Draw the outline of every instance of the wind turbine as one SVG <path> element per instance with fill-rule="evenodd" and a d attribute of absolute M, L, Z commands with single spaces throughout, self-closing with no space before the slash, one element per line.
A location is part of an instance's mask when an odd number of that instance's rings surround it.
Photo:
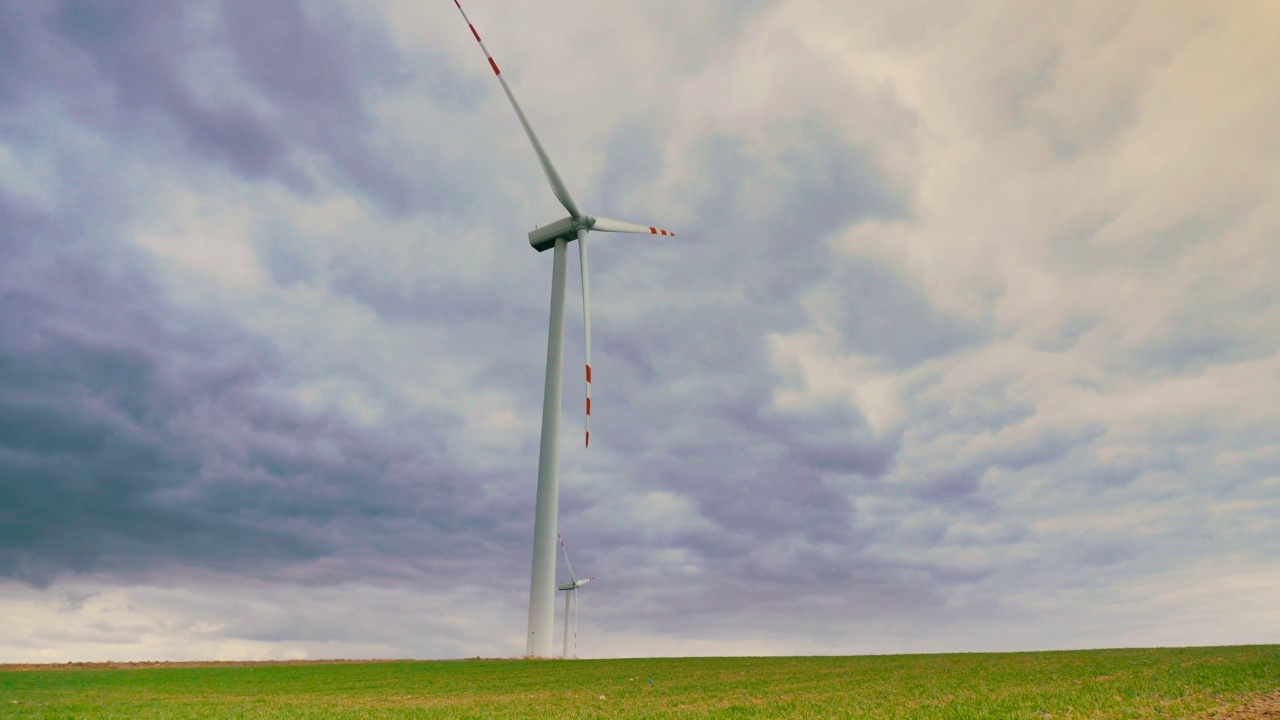
<path fill-rule="evenodd" d="M 565 273 L 567 244 L 577 239 L 579 248 L 585 341 L 586 417 L 584 444 L 589 447 L 591 404 L 591 362 L 590 301 L 588 271 L 587 236 L 590 231 L 644 234 L 674 237 L 674 233 L 655 227 L 588 215 L 581 212 L 549 158 L 492 56 L 458 0 L 454 1 L 483 52 L 525 131 L 554 194 L 570 215 L 527 234 L 531 246 L 538 251 L 553 250 L 551 303 L 538 476 L 526 656 L 551 658 L 556 586 L 555 577 L 558 499 L 559 428 L 562 392 Z"/>
<path fill-rule="evenodd" d="M 565 592 L 564 647 L 562 658 L 570 659 L 570 630 L 572 626 L 573 647 L 574 651 L 571 658 L 576 659 L 577 635 L 577 589 L 593 580 L 594 576 L 581 580 L 577 580 L 573 572 L 571 563 L 563 539 L 560 538 L 559 543 L 565 559 L 570 578 L 570 582 L 557 585 L 557 590 Z M 572 623 L 570 612 L 572 607 Z"/>

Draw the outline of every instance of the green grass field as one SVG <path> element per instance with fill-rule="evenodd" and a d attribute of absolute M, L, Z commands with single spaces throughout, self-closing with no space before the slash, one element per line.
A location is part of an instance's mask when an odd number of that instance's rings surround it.
<path fill-rule="evenodd" d="M 152 719 L 157 718 L 741 718 L 1188 718 L 1280 689 L 1280 646 L 1239 647 L 986 654 L 773 658 L 708 658 L 575 661 L 472 661 L 133 669 L 45 670 L 0 672 L 0 718 Z"/>

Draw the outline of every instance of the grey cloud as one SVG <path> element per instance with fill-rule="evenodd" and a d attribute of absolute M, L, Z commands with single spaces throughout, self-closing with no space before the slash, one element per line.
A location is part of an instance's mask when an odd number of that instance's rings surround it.
<path fill-rule="evenodd" d="M 0 103 L 11 106 L 22 102 L 38 84 L 32 81 L 31 75 L 41 71 L 47 72 L 65 63 L 49 48 L 44 46 L 42 34 L 31 31 L 41 22 L 40 13 L 46 9 L 36 2 L 12 2 L 0 7 L 0 81 Z"/>
<path fill-rule="evenodd" d="M 604 161 L 598 193 L 602 207 L 617 208 L 608 214 L 622 216 L 627 210 L 626 201 L 637 189 L 654 180 L 661 171 L 663 131 L 657 118 L 652 115 L 627 119 L 613 132 L 604 148 Z"/>
<path fill-rule="evenodd" d="M 1148 469 L 1146 465 L 1140 462 L 1128 461 L 1122 459 L 1099 464 L 1099 466 L 1081 477 L 1097 488 L 1121 487 L 1132 483 L 1144 472 Z"/>
<path fill-rule="evenodd" d="M 68 590 L 61 593 L 59 609 L 65 612 L 78 612 L 84 608 L 86 602 L 100 596 L 101 592 L 92 592 L 73 590 Z"/>
<path fill-rule="evenodd" d="M 173 141 L 205 160 L 224 163 L 249 180 L 274 179 L 300 192 L 312 192 L 317 181 L 299 162 L 299 149 L 325 156 L 342 181 L 396 213 L 437 205 L 450 194 L 449 186 L 434 174 L 403 163 L 375 134 L 365 108 L 365 95 L 377 88 L 409 88 L 412 77 L 378 31 L 326 6 L 307 12 L 296 2 L 263 4 L 231 1 L 205 6 L 147 2 L 86 2 L 67 0 L 54 8 L 7 4 L 3 23 L 17 39 L 0 58 L 0 66 L 13 71 L 0 81 L 0 97 L 21 98 L 36 93 L 60 97 L 83 121 L 147 144 L 175 133 Z M 442 62 L 426 67 L 425 87 L 447 105 L 477 95 Z M 209 78 L 195 61 L 198 52 L 227 43 L 236 64 Z M 225 83 L 227 78 L 246 83 L 240 88 L 217 87 L 214 94 L 240 99 L 208 100 L 198 83 Z M 195 9 L 212 10 L 216 23 L 194 21 Z"/>
<path fill-rule="evenodd" d="M 740 637 L 744 632 L 770 634 L 761 625 L 763 616 L 774 633 L 804 642 L 833 641 L 860 633 L 859 627 L 877 617 L 877 622 L 944 612 L 953 588 L 972 585 L 991 575 L 990 569 L 962 570 L 924 563 L 877 559 L 850 546 L 829 544 L 824 546 L 792 546 L 787 554 L 766 561 L 759 552 L 730 559 L 708 558 L 706 574 L 695 576 L 653 574 L 636 583 L 614 588 L 614 577 L 594 590 L 602 597 L 591 600 L 590 611 L 603 626 L 623 624 L 634 631 L 663 635 L 693 632 L 702 637 Z M 638 566 L 653 565 L 653 554 L 627 554 L 626 561 Z M 626 610 L 616 601 L 626 596 Z"/>
<path fill-rule="evenodd" d="M 126 269 L 146 264 L 109 241 L 110 229 L 98 227 L 98 240 L 68 238 L 58 220 L 14 209 L 3 203 L 0 249 L 6 258 L 0 319 L 0 496 L 4 499 L 0 532 L 0 575 L 43 586 L 66 573 L 101 571 L 146 574 L 175 565 L 225 569 L 265 577 L 282 572 L 326 582 L 385 574 L 423 573 L 430 565 L 456 567 L 461 558 L 484 552 L 501 562 L 528 498 L 479 498 L 465 489 L 483 478 L 456 467 L 441 444 L 444 434 L 425 428 L 450 426 L 452 418 L 418 414 L 399 418 L 412 426 L 414 439 L 359 430 L 332 413 L 308 412 L 271 398 L 270 388 L 289 382 L 270 342 L 206 316 L 187 314 L 159 299 L 145 272 Z M 408 564 L 379 560 L 390 556 L 419 558 Z M 305 567 L 325 558 L 335 561 L 309 572 Z M 127 268 L 112 275 L 98 270 L 109 267 Z"/>
<path fill-rule="evenodd" d="M 1259 338 L 1249 335 L 1236 328 L 1229 327 L 1229 323 L 1198 318 L 1184 323 L 1176 323 L 1176 327 L 1155 342 L 1142 349 L 1137 360 L 1148 369 L 1160 368 L 1182 373 L 1201 372 L 1210 365 L 1239 362 L 1270 356 L 1270 351 Z"/>
<path fill-rule="evenodd" d="M 928 390 L 941 378 L 938 373 L 932 371 L 907 386 L 904 394 L 911 399 L 916 421 L 915 432 L 922 437 L 932 439 L 953 433 L 972 434 L 983 432 L 995 433 L 1005 428 L 1022 423 L 1035 415 L 1036 409 L 1033 403 L 1017 400 L 1010 396 L 1010 387 L 1016 379 L 1011 377 L 997 378 L 972 388 L 967 393 L 935 398 Z"/>
<path fill-rule="evenodd" d="M 1187 374 L 1202 372 L 1211 365 L 1235 364 L 1271 356 L 1280 350 L 1280 336 L 1271 331 L 1275 318 L 1272 309 L 1279 294 L 1271 283 L 1254 279 L 1224 291 L 1216 287 L 1218 279 L 1205 278 L 1194 283 L 1161 322 L 1160 332 L 1149 342 L 1135 349 L 1132 355 L 1116 357 L 1117 369 L 1127 369 L 1134 372 L 1159 371 Z"/>
<path fill-rule="evenodd" d="M 1042 430 L 1023 442 L 1009 442 L 998 451 L 991 453 L 992 462 L 995 466 L 1012 470 L 1021 470 L 1042 465 L 1062 457 L 1079 447 L 1087 445 L 1107 434 L 1108 427 L 1100 424 L 1092 424 L 1078 427 L 1053 427 Z"/>
<path fill-rule="evenodd" d="M 275 643 L 305 638 L 402 642 L 379 611 L 332 630 L 352 584 L 438 597 L 461 586 L 517 608 L 526 590 L 550 258 L 528 250 L 510 219 L 525 204 L 550 201 L 542 184 L 514 191 L 501 175 L 522 172 L 541 182 L 519 134 L 495 144 L 487 124 L 513 127 L 490 76 L 456 75 L 452 67 L 473 67 L 427 48 L 399 58 L 373 11 L 322 3 L 180 5 L 11 3 L 0 9 L 0 132 L 9 145 L 57 154 L 54 210 L 39 213 L 0 193 L 0 577 L 40 586 L 84 572 L 110 583 L 184 583 L 210 571 L 241 601 L 327 585 L 325 601 L 288 599 L 271 612 L 224 611 L 229 636 Z M 864 220 L 913 229 L 917 199 L 902 160 L 916 141 L 949 151 L 950 130 L 919 124 L 891 91 L 869 97 L 854 79 L 839 77 L 842 104 L 893 120 L 854 128 L 800 91 L 778 120 L 746 118 L 747 128 L 678 126 L 699 114 L 644 113 L 625 120 L 607 137 L 597 213 L 641 220 L 690 217 L 677 239 L 603 238 L 592 247 L 595 314 L 593 448 L 580 450 L 582 342 L 575 297 L 568 312 L 561 523 L 578 569 L 597 575 L 583 606 L 611 628 L 657 635 L 678 630 L 711 640 L 789 636 L 819 648 L 877 627 L 917 639 L 922 618 L 941 624 L 1034 619 L 1066 589 L 1084 594 L 1226 551 L 1270 561 L 1277 553 L 1264 478 L 1275 476 L 1274 422 L 1242 429 L 1205 414 L 1115 424 L 1054 419 L 1038 380 L 982 371 L 965 351 L 997 338 L 993 312 L 963 319 L 944 311 L 909 277 L 878 261 L 831 252 L 830 241 Z M 150 199 L 81 171 L 142 155 L 169 178 L 198 170 L 203 189 L 243 199 L 253 248 L 266 271 L 262 288 L 214 294 L 226 307 L 179 307 L 162 288 L 178 277 L 129 243 L 156 219 L 140 216 Z M 1214 295 L 1220 279 L 1207 278 L 1148 345 L 1104 356 L 1092 390 L 1107 400 L 1118 385 L 1264 355 L 1272 345 L 1269 289 Z M 1127 123 L 1123 102 L 1094 124 L 1060 117 L 1047 102 L 1072 66 L 1051 33 L 1011 52 L 1012 66 L 978 74 L 976 102 L 1000 101 L 964 131 L 977 152 L 992 149 L 989 134 L 1019 123 L 1061 134 L 1064 154 Z M 771 336 L 824 331 L 808 313 L 815 299 L 834 309 L 836 354 L 864 356 L 902 414 L 886 423 L 845 394 L 814 397 L 799 371 L 775 366 Z M 1104 223 L 1090 216 L 1056 232 L 1048 263 L 1088 271 L 1119 259 L 1159 273 L 1220 226 L 1195 224 L 1107 251 L 1089 247 Z M 1064 366 L 1112 329 L 1108 318 L 1075 308 L 1039 341 Z M 685 69 L 729 49 L 763 4 L 718 4 L 714 42 L 670 62 Z M 955 57 L 945 38 L 965 12 L 944 9 L 925 27 L 903 20 L 907 43 Z M 90 136 L 105 157 L 84 159 L 82 145 L 28 129 L 47 105 L 65 126 Z M 332 196 L 351 202 L 331 232 L 293 216 Z M 373 420 L 329 403 L 332 384 L 381 407 Z M 1100 515 L 1131 512 L 1146 536 L 1104 527 Z M 450 649 L 467 646 L 465 631 L 421 622 Z M 699 134 L 685 157 L 664 153 L 677 130 Z M 85 607 L 90 591 L 53 598 L 58 612 Z M 657 182 L 693 182 L 666 208 Z M 196 56 L 236 86 L 209 89 Z M 491 421 L 499 442 L 472 437 Z M 290 398 L 321 395 L 319 407 Z"/>
<path fill-rule="evenodd" d="M 777 129 L 774 150 L 756 157 L 731 137 L 710 138 L 702 159 L 705 176 L 720 179 L 694 200 L 698 226 L 681 233 L 681 241 L 643 250 L 613 249 L 593 253 L 593 296 L 597 304 L 593 431 L 611 451 L 623 454 L 645 486 L 688 499 L 706 525 L 676 528 L 645 550 L 650 558 L 666 549 L 688 554 L 701 569 L 696 577 L 675 576 L 682 590 L 681 610 L 701 623 L 732 622 L 741 606 L 779 601 L 798 582 L 849 591 L 849 602 L 873 605 L 891 597 L 907 608 L 941 603 L 937 584 L 973 581 L 926 562 L 909 568 L 868 554 L 879 530 L 860 521 L 854 500 L 861 492 L 879 493 L 876 484 L 896 460 L 899 437 L 874 433 L 857 407 L 837 399 L 813 408 L 779 408 L 773 396 L 793 381 L 771 364 L 767 336 L 800 328 L 807 318 L 802 303 L 804 289 L 829 276 L 834 260 L 826 239 L 854 222 L 904 216 L 908 203 L 882 177 L 873 155 L 846 144 L 821 125 L 802 123 Z M 632 554 L 620 549 L 626 530 L 584 525 L 590 507 L 570 502 L 566 504 L 564 526 L 576 528 L 580 546 L 609 548 L 615 565 Z M 631 279 L 641 273 L 661 278 L 626 303 L 644 310 L 635 315 L 612 312 L 610 295 L 640 287 Z M 661 581 L 635 572 L 611 579 L 611 592 L 647 594 L 646 583 Z M 643 159 L 623 160 L 621 153 L 611 155 L 621 169 L 631 162 L 644 174 Z M 583 562 L 600 562 L 604 553 L 587 551 Z"/>
<path fill-rule="evenodd" d="M 879 476 L 892 461 L 895 440 L 874 435 L 857 409 L 837 402 L 811 411 L 781 411 L 773 406 L 771 389 L 786 381 L 769 366 L 766 334 L 798 326 L 805 317 L 798 300 L 806 277 L 821 277 L 828 251 L 823 238 L 861 217 L 883 217 L 902 212 L 903 204 L 878 182 L 874 160 L 862 151 L 844 146 L 820 126 L 802 125 L 784 131 L 775 155 L 752 159 L 733 141 L 724 139 L 705 161 L 738 168 L 736 172 L 710 172 L 731 182 L 700 199 L 699 227 L 681 234 L 690 240 L 650 247 L 597 245 L 593 266 L 596 289 L 596 434 L 653 486 L 690 498 L 717 530 L 678 536 L 701 552 L 742 563 L 773 541 L 794 534 L 819 542 L 845 542 L 852 534 L 853 514 L 846 487 L 828 484 L 832 478 Z M 459 288 L 435 295 L 426 287 L 406 295 L 350 275 L 340 286 L 392 318 L 436 313 L 450 319 L 495 317 L 509 292 L 503 284 L 489 284 L 490 302 L 464 302 L 476 289 Z M 514 375 L 535 383 L 541 368 L 543 335 L 530 332 L 537 345 L 499 372 L 484 373 L 494 384 Z M 638 271 L 668 276 L 626 302 L 645 311 L 627 320 L 612 309 Z M 645 154 L 635 155 L 611 153 L 610 172 L 628 181 L 644 172 Z M 609 546 L 625 540 L 602 528 L 592 528 L 578 540 Z M 768 209 L 759 206 L 754 192 L 785 176 Z M 592 507 L 568 494 L 564 502 L 565 524 Z M 580 338 L 571 328 L 568 354 L 579 352 Z M 617 201 L 625 204 L 633 186 L 619 185 Z M 566 404 L 576 414 L 572 383 L 567 383 Z M 545 310 L 540 307 L 529 322 L 543 327 Z M 653 455 L 655 434 L 669 452 Z M 622 135 L 646 137 L 649 130 L 634 129 Z M 796 185 L 795 177 L 815 176 Z M 460 299 L 472 309 L 454 307 Z"/>
<path fill-rule="evenodd" d="M 832 279 L 836 287 L 836 313 L 842 338 L 848 351 L 882 357 L 895 367 L 909 367 L 928 360 L 946 356 L 991 337 L 992 331 L 985 324 L 951 316 L 935 308 L 924 293 L 890 267 L 872 260 L 854 257 L 835 262 Z"/>
<path fill-rule="evenodd" d="M 1123 544 L 1114 543 L 1100 543 L 1082 550 L 1081 559 L 1085 564 L 1096 566 L 1109 566 L 1118 564 L 1130 559 L 1133 555 L 1132 551 Z"/>
<path fill-rule="evenodd" d="M 753 14 L 759 13 L 762 9 L 774 4 L 772 0 L 721 0 L 715 3 L 717 16 L 714 25 L 717 30 L 727 35 L 731 35 L 738 31 L 742 23 Z"/>
<path fill-rule="evenodd" d="M 517 313 L 530 324 L 536 321 L 522 307 L 512 308 L 508 302 L 490 288 L 451 282 L 446 278 L 435 280 L 423 279 L 421 283 L 409 288 L 395 288 L 385 278 L 376 276 L 377 268 L 337 268 L 338 274 L 331 286 L 335 292 L 358 299 L 386 319 L 438 324 L 490 321 L 501 316 Z"/>
<path fill-rule="evenodd" d="M 768 428 L 769 434 L 795 435 L 794 452 L 814 467 L 833 472 L 871 477 L 879 477 L 887 471 L 897 451 L 897 437 L 878 437 L 867 424 L 862 414 L 848 404 L 832 403 L 802 415 L 779 413 L 787 425 Z"/>
<path fill-rule="evenodd" d="M 385 43 L 366 40 L 368 31 L 346 18 L 329 16 L 332 27 L 316 26 L 298 2 L 263 3 L 229 0 L 222 5 L 227 39 L 236 54 L 241 71 L 283 115 L 285 136 L 301 138 L 311 148 L 327 154 L 338 169 L 366 194 L 379 200 L 396 213 L 408 211 L 415 197 L 410 180 L 397 172 L 391 158 L 371 147 L 371 129 L 360 90 L 388 85 L 406 87 L 396 72 L 399 61 Z"/>
<path fill-rule="evenodd" d="M 985 467 L 967 464 L 959 467 L 945 469 L 924 479 L 919 485 L 916 491 L 917 497 L 935 503 L 943 503 L 971 497 L 980 491 L 981 478 L 987 472 Z M 941 540 L 943 535 L 939 534 L 935 540 Z"/>
<path fill-rule="evenodd" d="M 145 125 L 146 111 L 156 108 L 174 120 L 190 144 L 211 159 L 221 159 L 249 177 L 261 177 L 275 171 L 283 161 L 286 143 L 246 106 L 208 108 L 201 105 L 178 73 L 189 51 L 183 6 L 174 3 L 90 2 L 68 0 L 60 5 L 55 17 L 51 19 L 52 29 L 85 53 L 116 96 L 110 107 L 83 107 L 87 120 L 95 120 L 105 110 L 127 126 Z M 32 33 L 48 32 L 43 26 L 27 28 Z"/>
<path fill-rule="evenodd" d="M 0 430 L 3 446 L 2 481 L 6 519 L 0 544 L 0 572 L 34 583 L 45 583 L 61 572 L 91 570 L 112 554 L 198 557 L 212 549 L 213 536 L 224 559 L 307 551 L 294 538 L 225 518 L 219 523 L 179 503 L 169 506 L 157 499 L 199 472 L 199 460 L 190 440 L 171 430 L 186 385 L 212 392 L 233 392 L 237 383 L 260 373 L 254 351 L 239 359 L 228 356 L 216 327 L 205 327 L 202 334 L 167 334 L 147 311 L 146 279 L 127 275 L 119 287 L 88 269 L 96 257 L 64 255 L 43 277 L 28 257 L 10 258 L 46 294 L 43 298 L 7 279 L 3 300 L 4 345 L 0 350 L 5 382 L 0 394 Z M 21 229 L 46 243 L 39 222 L 26 222 Z M 168 367 L 152 348 L 166 344 Z"/>
<path fill-rule="evenodd" d="M 856 220 L 901 218 L 907 213 L 907 202 L 888 183 L 871 153 L 841 141 L 832 130 L 809 121 L 774 129 L 771 156 L 753 159 L 732 139 L 709 142 L 705 176 L 722 179 L 699 203 L 697 215 L 703 225 L 694 231 L 718 239 L 735 237 L 739 240 L 699 247 L 707 254 L 716 253 L 697 268 L 712 268 L 711 280 L 722 277 L 725 270 L 751 270 L 752 277 L 729 276 L 742 284 L 739 289 L 762 308 L 794 296 L 795 288 L 805 287 L 826 273 L 828 257 L 825 239 Z"/>
<path fill-rule="evenodd" d="M 1099 319 L 1082 313 L 1074 313 L 1062 319 L 1056 328 L 1054 334 L 1046 337 L 1037 342 L 1037 349 L 1047 352 L 1066 352 L 1075 346 L 1087 332 L 1097 326 Z"/>
<path fill-rule="evenodd" d="M 5 462 L 2 472 L 7 520 L 4 527 L 2 572 L 33 582 L 48 582 L 56 572 L 89 570 L 116 543 L 157 543 L 164 536 L 180 540 L 200 532 L 197 520 L 178 508 L 169 513 L 151 503 L 150 496 L 176 476 L 195 471 L 194 458 L 164 442 L 162 425 L 168 400 L 153 356 L 133 342 L 152 343 L 163 335 L 152 320 L 134 304 L 139 298 L 74 267 L 87 259 L 65 258 L 54 266 L 66 275 L 38 277 L 54 302 L 32 296 L 32 290 L 6 283 L 3 357 L 5 386 L 0 398 Z"/>
<path fill-rule="evenodd" d="M 314 284 L 321 281 L 323 273 L 322 260 L 318 255 L 314 240 L 298 236 L 289 225 L 282 220 L 265 222 L 266 227 L 254 237 L 256 253 L 265 270 L 276 284 L 286 286 Z"/>
<path fill-rule="evenodd" d="M 350 68 L 348 50 L 337 34 L 348 34 L 356 28 L 349 26 L 323 29 L 334 34 L 327 37 L 313 26 L 302 6 L 293 0 L 266 5 L 242 0 L 227 0 L 221 4 L 228 40 L 245 75 L 274 99 L 312 112 L 332 115 L 339 121 L 358 125 L 360 112 L 359 97 Z"/>
<path fill-rule="evenodd" d="M 965 500 L 972 503 L 966 507 L 989 515 L 998 499 L 982 489 L 982 479 L 990 470 L 997 469 L 1016 472 L 1047 466 L 1081 452 L 1085 455 L 1095 441 L 1106 435 L 1107 427 L 1100 425 L 1087 425 L 1073 428 L 1052 426 L 1029 433 L 1017 433 L 1019 439 L 1006 439 L 997 446 L 944 462 L 937 468 L 924 473 L 918 478 L 907 478 L 915 497 L 931 504 L 944 504 Z M 921 422 L 928 422 L 928 418 L 921 418 Z"/>

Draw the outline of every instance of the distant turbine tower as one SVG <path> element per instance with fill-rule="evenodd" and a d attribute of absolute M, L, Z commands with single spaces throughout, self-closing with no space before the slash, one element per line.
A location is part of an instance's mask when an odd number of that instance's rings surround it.
<path fill-rule="evenodd" d="M 559 543 L 565 559 L 570 579 L 570 582 L 557 585 L 557 590 L 565 592 L 564 647 L 562 658 L 567 659 L 577 659 L 577 589 L 593 580 L 594 576 L 578 581 L 574 575 L 565 544 L 561 538 Z M 572 626 L 573 650 L 572 656 L 570 652 L 570 644 L 571 628 Z"/>
<path fill-rule="evenodd" d="M 526 655 L 533 657 L 551 657 L 554 622 L 556 545 L 558 509 L 558 447 L 563 368 L 563 334 L 566 250 L 568 241 L 578 240 L 583 297 L 586 371 L 586 418 L 585 445 L 589 446 L 591 403 L 591 361 L 590 304 L 586 239 L 589 231 L 647 234 L 674 237 L 674 233 L 654 227 L 586 215 L 579 210 L 550 160 L 492 56 L 460 4 L 454 1 L 478 42 L 530 141 L 553 192 L 570 216 L 528 233 L 530 244 L 540 252 L 554 248 L 549 333 L 542 419 Z"/>

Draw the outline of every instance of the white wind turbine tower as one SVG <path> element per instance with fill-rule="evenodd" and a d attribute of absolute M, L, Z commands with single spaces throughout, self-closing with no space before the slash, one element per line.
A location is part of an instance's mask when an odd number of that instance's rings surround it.
<path fill-rule="evenodd" d="M 565 559 L 570 581 L 557 586 L 557 590 L 565 592 L 564 644 L 563 659 L 577 659 L 577 589 L 594 580 L 594 575 L 582 580 L 577 580 L 574 574 L 567 550 L 562 538 L 559 543 Z M 573 653 L 570 655 L 570 639 L 571 633 L 573 640 Z"/>
<path fill-rule="evenodd" d="M 654 227 L 587 215 L 580 211 L 550 160 L 492 56 L 464 11 L 459 0 L 454 1 L 478 42 L 530 141 L 553 192 L 570 216 L 528 233 L 530 244 L 539 252 L 554 249 L 549 332 L 540 447 L 526 656 L 551 658 L 554 621 L 556 545 L 558 509 L 558 447 L 563 368 L 563 338 L 565 275 L 567 243 L 578 240 L 582 283 L 586 370 L 586 422 L 585 443 L 589 446 L 591 405 L 590 308 L 586 238 L 590 231 L 595 231 L 675 236 L 670 232 Z"/>

